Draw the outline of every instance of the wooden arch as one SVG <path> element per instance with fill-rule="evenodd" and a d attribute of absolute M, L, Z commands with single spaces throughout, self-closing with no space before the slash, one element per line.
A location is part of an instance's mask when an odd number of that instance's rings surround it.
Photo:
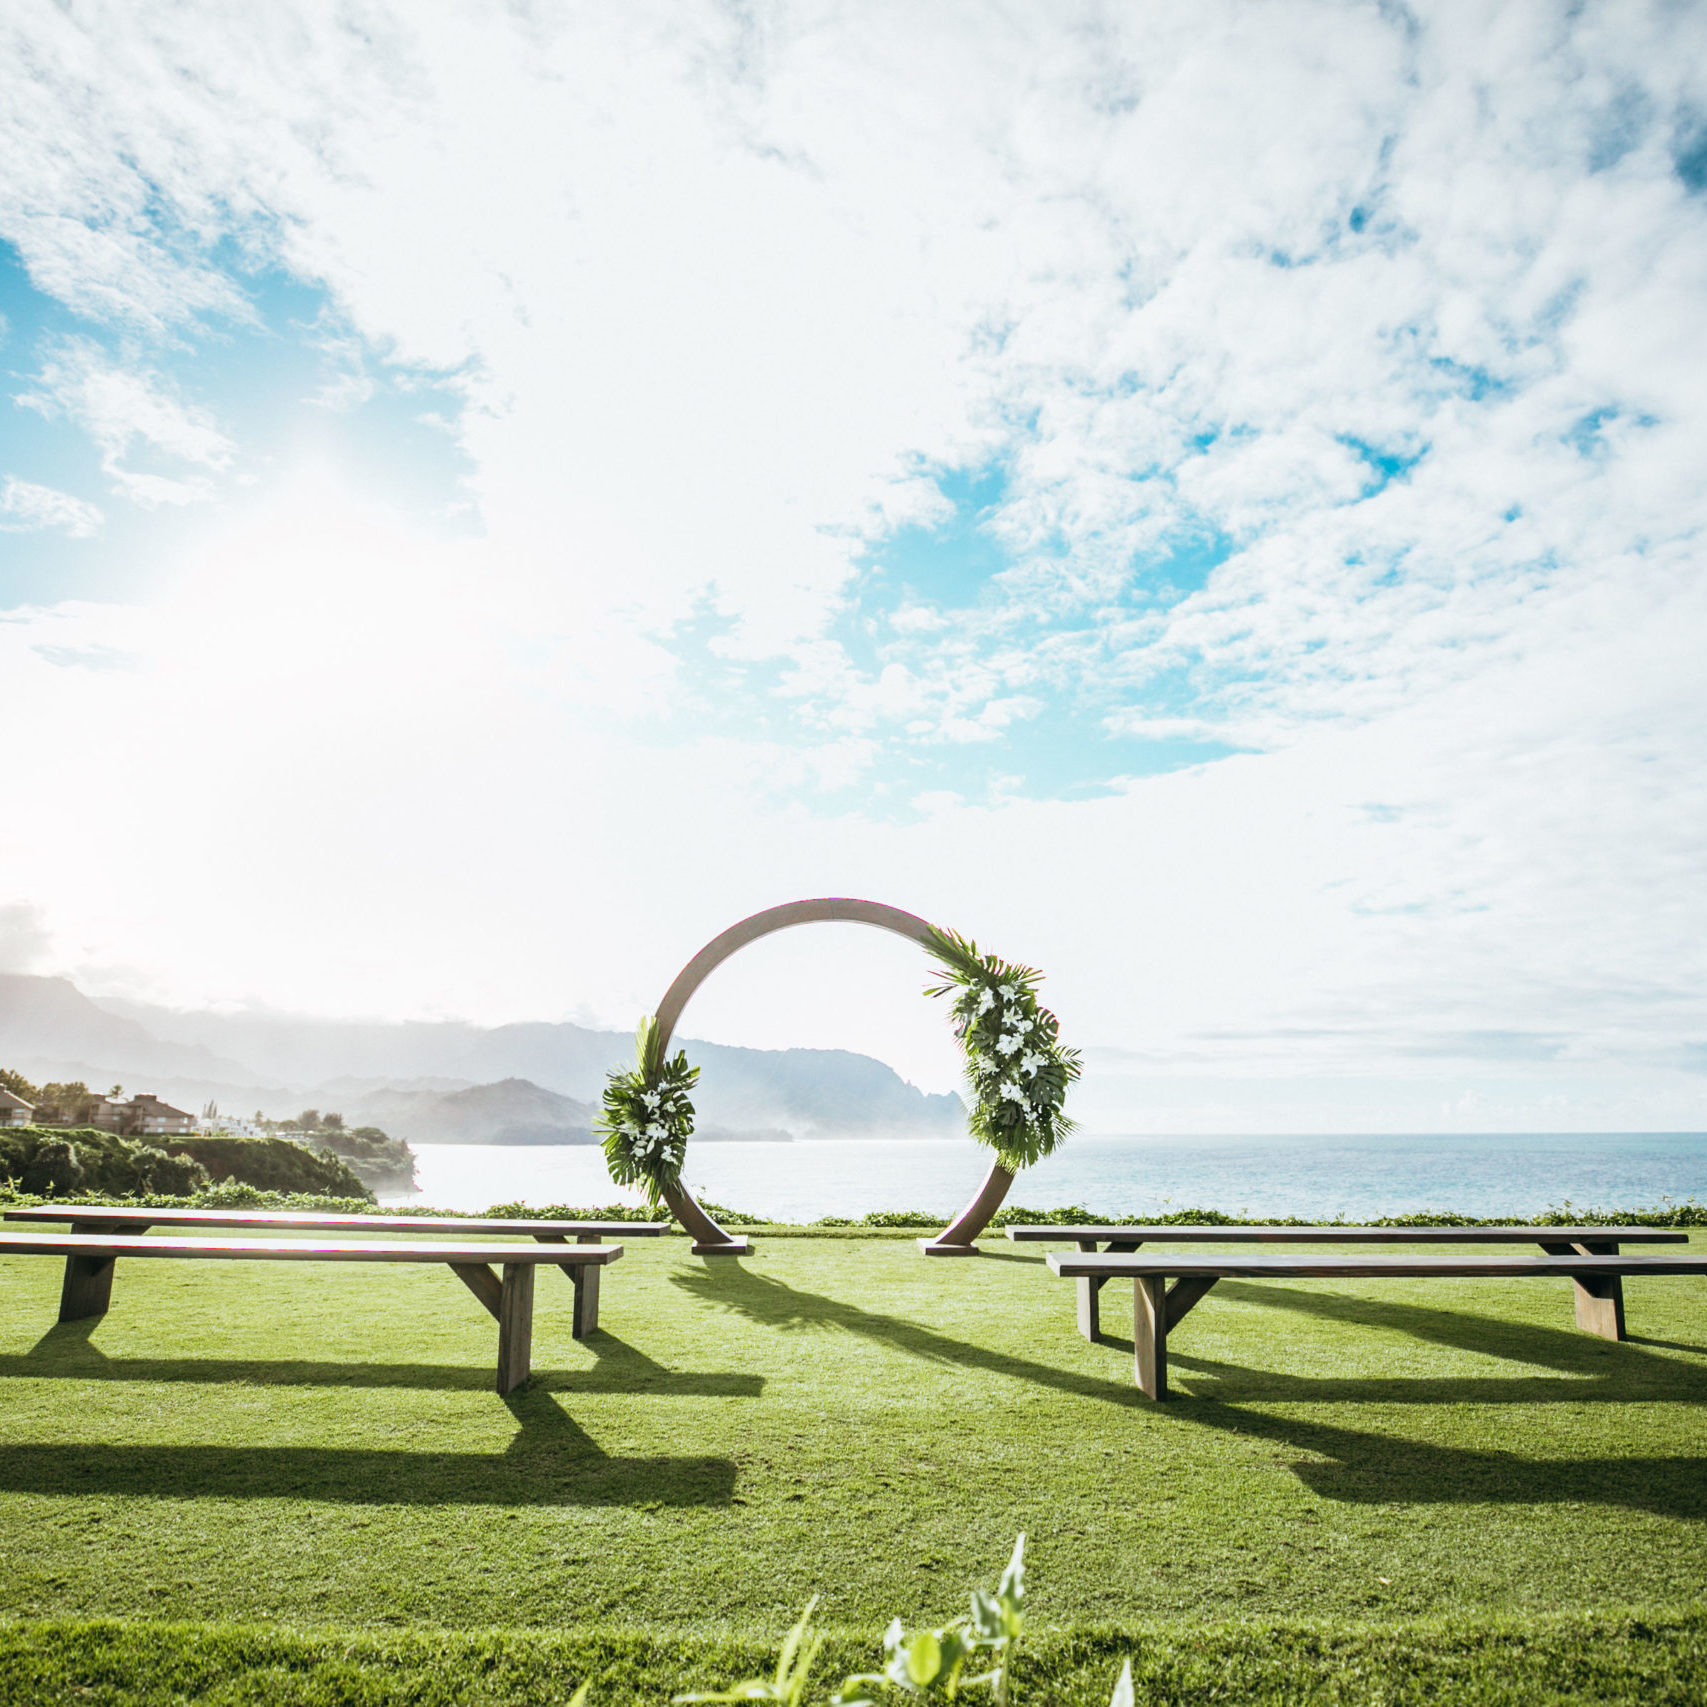
<path fill-rule="evenodd" d="M 808 923 L 842 921 L 869 924 L 928 946 L 930 925 L 916 916 L 882 903 L 850 898 L 830 897 L 795 901 L 756 913 L 715 937 L 692 958 L 672 982 L 657 1010 L 660 1055 L 667 1049 L 682 1011 L 706 977 L 740 948 L 775 931 Z M 974 1240 L 1000 1206 L 1016 1176 L 999 1162 L 993 1164 L 983 1186 L 962 1212 L 936 1238 L 919 1241 L 923 1250 L 930 1255 L 977 1255 Z M 692 1236 L 695 1255 L 742 1254 L 749 1248 L 746 1239 L 731 1236 L 706 1213 L 685 1186 L 676 1186 L 662 1194 L 676 1218 Z"/>

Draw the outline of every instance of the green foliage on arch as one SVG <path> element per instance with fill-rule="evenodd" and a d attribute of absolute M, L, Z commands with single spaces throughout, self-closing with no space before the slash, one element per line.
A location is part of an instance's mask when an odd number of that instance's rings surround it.
<path fill-rule="evenodd" d="M 609 1174 L 617 1185 L 643 1184 L 654 1208 L 662 1202 L 664 1191 L 678 1189 L 687 1141 L 693 1130 L 694 1110 L 689 1093 L 699 1074 L 679 1049 L 673 1057 L 664 1056 L 656 1015 L 642 1018 L 636 1034 L 636 1066 L 611 1075 L 602 1095 L 602 1108 L 594 1129 L 600 1133 Z"/>
<path fill-rule="evenodd" d="M 1057 1017 L 1038 1003 L 1036 988 L 1043 975 L 1036 970 L 981 953 L 974 942 L 933 925 L 926 949 L 944 964 L 926 994 L 953 997 L 953 1023 L 963 1051 L 970 1103 L 969 1126 L 973 1136 L 992 1148 L 1003 1165 L 1016 1173 L 1053 1152 L 1075 1127 L 1062 1111 L 1069 1087 L 1082 1074 L 1081 1054 L 1060 1044 Z"/>

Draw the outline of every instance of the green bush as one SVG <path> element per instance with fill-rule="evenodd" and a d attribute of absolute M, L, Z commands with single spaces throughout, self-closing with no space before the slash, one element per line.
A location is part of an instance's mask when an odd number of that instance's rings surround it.
<path fill-rule="evenodd" d="M 471 1212 L 481 1217 L 499 1218 L 564 1220 L 595 1220 L 653 1222 L 662 1218 L 658 1212 L 645 1205 L 574 1206 L 559 1204 L 537 1207 L 518 1201 L 494 1204 L 484 1211 Z M 411 1211 L 411 1213 L 462 1215 L 470 1212 L 430 1210 Z"/>
<path fill-rule="evenodd" d="M 184 1198 L 204 1192 L 212 1182 L 230 1182 L 246 1187 L 354 1201 L 358 1207 L 372 1207 L 374 1195 L 343 1162 L 281 1139 L 200 1135 L 163 1137 L 153 1142 L 86 1128 L 24 1128 L 0 1129 L 0 1175 L 22 1193 L 45 1198 L 91 1197 Z"/>
<path fill-rule="evenodd" d="M 48 1198 L 102 1193 L 129 1196 L 145 1193 L 188 1194 L 208 1185 L 208 1172 L 193 1158 L 175 1155 L 146 1142 L 90 1128 L 54 1129 L 27 1127 L 0 1130 L 0 1176 L 15 1182 L 19 1190 Z"/>
<path fill-rule="evenodd" d="M 374 1194 L 343 1160 L 276 1136 L 249 1137 L 206 1134 L 162 1139 L 172 1155 L 192 1158 L 214 1182 L 233 1181 L 265 1190 L 322 1195 L 374 1203 Z"/>

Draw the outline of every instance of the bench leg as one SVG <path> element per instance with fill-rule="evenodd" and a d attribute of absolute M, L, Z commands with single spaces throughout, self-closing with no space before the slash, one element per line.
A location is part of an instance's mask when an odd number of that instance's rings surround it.
<path fill-rule="evenodd" d="M 582 1340 L 597 1330 L 599 1305 L 601 1268 L 596 1265 L 581 1265 L 571 1270 L 563 1264 L 574 1285 L 572 1313 L 572 1337 Z"/>
<path fill-rule="evenodd" d="M 1216 1285 L 1218 1276 L 1186 1276 L 1178 1279 L 1166 1293 L 1166 1327 L 1171 1332 L 1191 1309 Z"/>
<path fill-rule="evenodd" d="M 450 1267 L 494 1318 L 501 1321 L 502 1284 L 487 1264 L 450 1263 Z"/>
<path fill-rule="evenodd" d="M 61 1323 L 102 1315 L 109 1309 L 115 1264 L 114 1259 L 69 1255 L 66 1261 L 59 1315 Z"/>
<path fill-rule="evenodd" d="M 1139 1276 L 1134 1278 L 1134 1344 L 1135 1374 L 1138 1387 L 1152 1400 L 1163 1401 L 1167 1396 L 1167 1371 L 1166 1362 L 1167 1314 L 1166 1282 L 1164 1277 Z"/>
<path fill-rule="evenodd" d="M 1579 1328 L 1609 1340 L 1622 1341 L 1626 1338 L 1622 1277 L 1617 1275 L 1600 1275 L 1574 1279 L 1576 1321 Z M 1541 1240 L 1542 1249 L 1550 1255 L 1618 1255 L 1621 1247 L 1614 1241 L 1596 1240 L 1569 1242 Z"/>
<path fill-rule="evenodd" d="M 526 1383 L 530 1376 L 534 1286 L 534 1266 L 530 1264 L 506 1264 L 503 1269 L 499 1323 L 497 1390 L 500 1394 L 508 1394 Z"/>
<path fill-rule="evenodd" d="M 1622 1277 L 1615 1275 L 1605 1275 L 1575 1279 L 1576 1322 L 1579 1328 L 1609 1340 L 1622 1341 L 1626 1338 Z"/>
<path fill-rule="evenodd" d="M 1098 1340 L 1100 1332 L 1100 1292 L 1105 1282 L 1103 1277 L 1086 1276 L 1077 1278 L 1077 1320 L 1078 1330 L 1085 1339 L 1093 1343 Z"/>
<path fill-rule="evenodd" d="M 1096 1344 L 1100 1336 L 1100 1293 L 1108 1277 L 1087 1277 L 1079 1277 L 1077 1284 L 1077 1316 L 1078 1330 L 1086 1340 Z M 1117 1240 L 1110 1242 L 1107 1248 L 1111 1252 L 1130 1252 L 1138 1250 L 1142 1242 L 1138 1240 Z M 1074 1242 L 1082 1253 L 1095 1254 L 1098 1249 L 1097 1241 L 1081 1239 Z"/>
<path fill-rule="evenodd" d="M 598 1325 L 599 1287 L 599 1268 L 595 1266 L 558 1264 L 573 1286 L 572 1338 L 583 1339 L 596 1330 Z M 535 1242 L 564 1244 L 568 1242 L 566 1235 L 535 1232 Z M 583 1233 L 576 1237 L 576 1243 L 584 1245 L 600 1243 L 600 1235 Z"/>

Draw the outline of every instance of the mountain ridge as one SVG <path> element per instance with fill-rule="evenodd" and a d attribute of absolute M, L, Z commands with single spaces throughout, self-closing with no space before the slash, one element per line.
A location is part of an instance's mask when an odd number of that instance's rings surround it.
<path fill-rule="evenodd" d="M 89 998 L 70 979 L 0 973 L 0 1062 L 39 1078 L 77 1078 L 100 1086 L 121 1075 L 191 1107 L 215 1099 L 229 1114 L 259 1109 L 275 1119 L 336 1096 L 346 1117 L 394 1130 L 376 1111 L 392 1108 L 396 1135 L 428 1142 L 591 1143 L 591 1121 L 608 1072 L 632 1063 L 632 1037 L 561 1022 L 532 1021 L 487 1028 L 460 1021 L 402 1022 L 329 1020 L 268 1012 L 171 1009 L 126 998 Z M 704 1069 L 695 1097 L 701 1136 L 815 1137 L 864 1134 L 939 1135 L 965 1130 L 958 1097 L 920 1091 L 875 1058 L 838 1050 L 761 1050 L 683 1039 L 689 1058 Z M 492 1137 L 497 1130 L 533 1134 L 510 1140 Z"/>

